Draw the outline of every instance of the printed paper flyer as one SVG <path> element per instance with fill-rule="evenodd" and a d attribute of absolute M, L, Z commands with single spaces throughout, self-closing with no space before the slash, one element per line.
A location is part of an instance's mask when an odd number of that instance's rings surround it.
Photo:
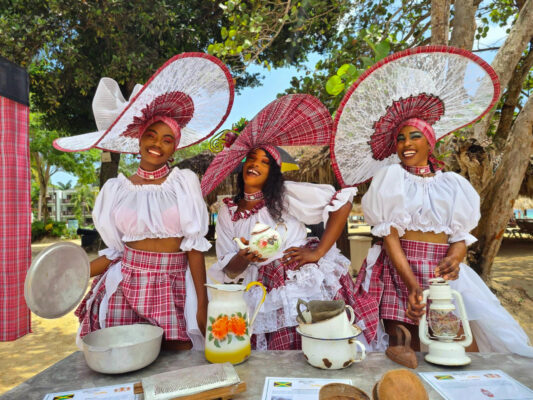
<path fill-rule="evenodd" d="M 424 379 L 447 400 L 533 400 L 533 391 L 523 385 L 500 370 L 483 370 L 479 371 L 435 372 L 420 372 L 419 375 Z"/>
<path fill-rule="evenodd" d="M 115 385 L 111 386 L 92 388 L 70 391 L 51 393 L 46 395 L 43 400 L 104 400 L 137 400 L 141 398 L 140 395 L 134 395 L 134 383 L 129 383 L 127 384 Z"/>
<path fill-rule="evenodd" d="M 323 386 L 330 383 L 339 383 L 352 384 L 351 379 L 335 379 L 301 378 L 273 377 L 266 377 L 265 382 L 262 399 L 263 400 L 317 400 L 320 389 Z"/>

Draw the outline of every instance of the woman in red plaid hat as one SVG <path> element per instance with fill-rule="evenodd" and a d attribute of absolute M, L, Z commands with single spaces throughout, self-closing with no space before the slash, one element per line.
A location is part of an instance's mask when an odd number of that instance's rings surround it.
<path fill-rule="evenodd" d="M 91 263 L 91 275 L 97 275 L 90 290 L 76 311 L 80 321 L 80 337 L 100 328 L 138 323 L 147 323 L 163 327 L 166 346 L 179 349 L 203 348 L 207 311 L 206 277 L 203 252 L 209 249 L 210 243 L 204 238 L 208 228 L 208 216 L 198 178 L 192 171 L 169 167 L 169 161 L 175 151 L 194 144 L 215 132 L 227 117 L 233 101 L 233 82 L 227 69 L 217 58 L 201 53 L 186 53 L 173 57 L 158 70 L 144 86 L 137 85 L 128 102 L 123 98 L 117 83 L 106 77 L 100 81 L 93 103 L 93 110 L 99 131 L 79 136 L 57 139 L 53 146 L 64 151 L 80 151 L 93 148 L 109 151 L 140 154 L 140 162 L 137 173 L 128 178 L 121 174 L 116 178 L 107 181 L 98 195 L 93 212 L 94 224 L 108 248 L 100 252 L 100 257 Z"/>
<path fill-rule="evenodd" d="M 441 46 L 431 46 L 407 50 L 390 56 L 378 63 L 359 78 L 345 96 L 336 115 L 331 151 L 336 175 L 342 185 L 355 185 L 373 179 L 362 201 L 366 221 L 372 226 L 372 234 L 384 239 L 371 248 L 358 276 L 356 284 L 356 313 L 370 349 L 384 351 L 390 343 L 396 344 L 396 325 L 401 324 L 410 329 L 413 349 L 419 350 L 418 322 L 425 312 L 425 304 L 421 304 L 423 290 L 428 288 L 430 278 L 441 277 L 450 281 L 451 286 L 462 294 L 475 341 L 471 349 L 486 352 L 510 352 L 533 357 L 533 348 L 529 346 L 527 335 L 473 270 L 462 262 L 468 246 L 477 240 L 469 232 L 475 228 L 480 217 L 480 197 L 467 180 L 454 172 L 441 172 L 441 163 L 432 156 L 436 142 L 446 135 L 478 120 L 492 107 L 499 97 L 499 84 L 496 74 L 488 64 L 471 53 L 464 50 Z M 347 156 L 356 153 L 357 158 Z"/>
<path fill-rule="evenodd" d="M 202 190 L 205 195 L 211 191 L 246 158 L 238 175 L 238 194 L 232 198 L 226 198 L 218 213 L 216 247 L 218 260 L 207 273 L 214 280 L 220 282 L 243 282 L 260 281 L 268 289 L 266 299 L 254 323 L 255 345 L 257 349 L 284 350 L 301 348 L 301 340 L 295 329 L 298 299 L 309 300 L 326 300 L 341 299 L 351 305 L 354 299 L 353 282 L 348 272 L 349 260 L 341 255 L 335 244 L 345 225 L 356 189 L 350 188 L 337 192 L 332 186 L 285 181 L 282 172 L 295 163 L 278 145 L 324 145 L 330 142 L 332 121 L 328 111 L 318 99 L 309 95 L 288 95 L 275 100 L 263 109 L 243 130 L 234 143 L 217 155 L 202 179 Z M 234 238 L 249 239 L 251 230 L 258 221 L 277 230 L 283 239 L 279 253 L 267 259 L 262 258 L 248 248 L 240 249 Z M 325 230 L 320 240 L 307 238 L 306 224 L 316 224 L 325 222 Z M 252 291 L 246 301 L 252 306 L 256 305 L 261 293 Z"/>

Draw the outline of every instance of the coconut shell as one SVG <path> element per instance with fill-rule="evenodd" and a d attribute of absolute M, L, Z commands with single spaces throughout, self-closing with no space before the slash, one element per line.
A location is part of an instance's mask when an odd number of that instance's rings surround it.
<path fill-rule="evenodd" d="M 384 374 L 380 381 L 376 383 L 373 389 L 372 396 L 372 400 L 428 400 L 429 398 L 423 384 L 416 374 L 406 369 L 398 369 L 396 370 L 391 370 Z"/>

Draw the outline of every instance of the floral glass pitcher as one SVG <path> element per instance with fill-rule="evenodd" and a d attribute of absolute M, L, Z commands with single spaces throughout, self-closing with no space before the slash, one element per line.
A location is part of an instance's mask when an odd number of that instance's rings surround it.
<path fill-rule="evenodd" d="M 234 284 L 205 284 L 211 291 L 211 299 L 208 306 L 208 316 L 205 349 L 205 356 L 208 361 L 214 363 L 230 362 L 236 364 L 243 362 L 248 358 L 251 352 L 250 336 L 252 332 L 252 325 L 266 297 L 266 289 L 259 281 L 250 282 L 247 286 Z M 263 291 L 263 296 L 250 320 L 247 307 L 244 297 L 244 292 L 256 285 L 260 286 Z"/>

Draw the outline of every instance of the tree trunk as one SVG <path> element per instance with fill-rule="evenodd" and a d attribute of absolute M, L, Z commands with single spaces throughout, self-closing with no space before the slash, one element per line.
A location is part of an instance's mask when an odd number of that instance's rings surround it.
<path fill-rule="evenodd" d="M 472 50 L 475 35 L 476 27 L 475 14 L 477 10 L 480 0 L 456 0 L 454 3 L 454 18 L 451 23 L 452 32 L 449 45 L 467 50 Z"/>
<path fill-rule="evenodd" d="M 493 261 L 500 247 L 504 232 L 512 212 L 514 202 L 519 192 L 526 170 L 529 166 L 531 149 L 533 145 L 533 94 L 527 102 L 514 123 L 499 166 L 492 181 L 492 186 L 481 207 L 481 213 L 482 217 L 475 233 L 478 239 L 469 253 L 469 263 L 482 277 L 487 283 L 491 278 Z"/>
<path fill-rule="evenodd" d="M 526 47 L 533 37 L 533 0 L 527 0 L 521 9 L 518 17 L 503 45 L 499 50 L 492 64 L 493 68 L 498 75 L 502 91 L 508 86 L 516 67 L 519 62 Z M 488 113 L 480 123 L 476 124 L 474 128 L 474 137 L 481 143 L 488 144 L 486 133 L 487 133 L 495 111 L 494 109 Z"/>
<path fill-rule="evenodd" d="M 102 159 L 100 173 L 100 188 L 102 188 L 105 183 L 108 179 L 116 177 L 118 174 L 118 170 L 120 159 L 120 153 L 102 152 Z M 110 161 L 109 159 L 107 155 L 110 155 Z"/>
<path fill-rule="evenodd" d="M 448 45 L 449 28 L 449 24 L 450 6 L 449 0 L 431 0 L 431 45 Z"/>

